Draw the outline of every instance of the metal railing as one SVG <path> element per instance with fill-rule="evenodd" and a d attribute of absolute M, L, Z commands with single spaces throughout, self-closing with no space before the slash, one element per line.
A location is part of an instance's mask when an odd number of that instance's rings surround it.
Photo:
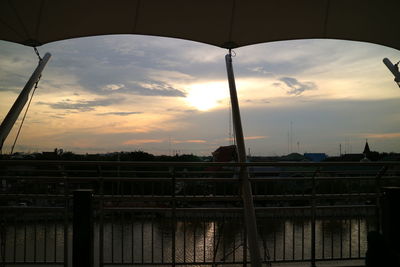
<path fill-rule="evenodd" d="M 295 262 L 308 261 L 313 266 L 319 261 L 364 259 L 367 246 L 365 237 L 369 231 L 381 229 L 379 200 L 382 186 L 399 186 L 400 162 L 350 163 L 287 163 L 281 162 L 265 163 L 225 163 L 125 162 L 25 161 L 0 161 L 0 266 L 20 264 L 42 264 L 72 266 L 72 222 L 73 192 L 78 189 L 93 189 L 93 210 L 94 226 L 94 266 L 115 265 L 172 265 L 183 265 L 214 266 L 228 264 L 242 266 L 249 264 L 249 255 L 243 216 L 243 210 L 238 175 L 239 169 L 245 167 L 249 170 L 257 219 L 260 246 L 263 263 L 267 265 L 272 262 Z"/>

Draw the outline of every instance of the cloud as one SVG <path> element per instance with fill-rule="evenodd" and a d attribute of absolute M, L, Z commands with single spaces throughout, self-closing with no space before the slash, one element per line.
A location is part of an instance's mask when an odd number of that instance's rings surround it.
<path fill-rule="evenodd" d="M 252 140 L 265 139 L 269 137 L 266 136 L 250 136 L 248 137 L 243 138 L 246 140 Z"/>
<path fill-rule="evenodd" d="M 100 113 L 96 115 L 101 116 L 114 115 L 119 116 L 125 116 L 137 114 L 143 114 L 143 112 L 109 112 L 105 113 Z"/>
<path fill-rule="evenodd" d="M 151 96 L 157 96 L 178 97 L 185 97 L 186 93 L 180 90 L 173 87 L 169 84 L 164 82 L 156 81 L 150 81 L 148 82 L 136 82 L 133 87 L 127 89 L 128 92 L 132 92 L 140 95 Z"/>
<path fill-rule="evenodd" d="M 378 139 L 387 139 L 400 138 L 400 133 L 379 133 L 377 134 L 364 134 L 363 136 L 367 137 L 365 138 Z"/>
<path fill-rule="evenodd" d="M 171 142 L 177 144 L 182 143 L 205 143 L 208 141 L 204 140 L 175 140 Z"/>
<path fill-rule="evenodd" d="M 165 141 L 162 139 L 131 139 L 133 140 L 128 140 L 122 143 L 125 145 L 136 145 L 140 144 L 155 143 L 161 143 Z"/>
<path fill-rule="evenodd" d="M 287 94 L 292 95 L 300 95 L 304 92 L 306 91 L 318 89 L 315 83 L 313 82 L 301 82 L 296 79 L 297 78 L 287 77 L 283 77 L 279 79 L 279 80 L 286 84 L 286 86 L 290 88 L 287 92 Z M 274 86 L 276 84 L 275 82 Z"/>
<path fill-rule="evenodd" d="M 193 109 L 188 109 L 174 108 L 170 108 L 165 111 L 169 112 L 173 112 L 186 113 L 194 113 L 198 111 L 199 110 Z"/>
<path fill-rule="evenodd" d="M 265 139 L 269 137 L 267 136 L 247 136 L 249 137 L 244 137 L 245 140 L 254 140 Z M 234 141 L 234 139 L 232 138 L 225 138 L 226 141 Z"/>
<path fill-rule="evenodd" d="M 186 93 L 180 90 L 165 82 L 152 80 L 147 81 L 138 81 L 140 82 L 132 81 L 127 81 L 126 84 L 120 83 L 113 84 L 109 84 L 102 86 L 100 90 L 93 91 L 93 93 L 103 94 L 118 93 L 124 93 L 145 96 L 154 96 L 177 97 L 185 97 Z"/>
<path fill-rule="evenodd" d="M 264 67 L 258 66 L 256 67 L 249 67 L 248 69 L 253 72 L 259 73 L 265 75 L 271 76 L 275 74 L 274 73 L 265 69 Z"/>
<path fill-rule="evenodd" d="M 125 87 L 125 85 L 123 84 L 109 84 L 105 86 L 104 85 L 104 90 L 109 90 L 111 91 L 118 90 Z"/>
<path fill-rule="evenodd" d="M 245 99 L 244 102 L 246 103 L 261 104 L 266 104 L 271 103 L 268 99 L 262 98 L 264 99 Z"/>
<path fill-rule="evenodd" d="M 38 102 L 38 104 L 42 105 L 46 105 L 54 109 L 71 110 L 75 110 L 83 112 L 95 110 L 95 107 L 102 106 L 110 106 L 118 103 L 121 102 L 121 99 L 99 99 L 87 101 L 85 100 L 81 100 L 77 101 L 74 103 L 69 99 L 65 99 L 63 100 L 55 103 L 43 102 Z"/>

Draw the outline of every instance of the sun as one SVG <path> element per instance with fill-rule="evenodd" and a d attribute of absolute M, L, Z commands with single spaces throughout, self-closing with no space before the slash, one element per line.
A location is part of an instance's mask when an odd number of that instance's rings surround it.
<path fill-rule="evenodd" d="M 198 110 L 203 111 L 207 111 L 215 108 L 219 106 L 224 102 L 223 100 L 229 97 L 229 91 L 226 83 L 220 82 L 213 82 L 211 83 L 195 84 L 189 87 L 188 92 L 186 99 L 187 103 Z"/>

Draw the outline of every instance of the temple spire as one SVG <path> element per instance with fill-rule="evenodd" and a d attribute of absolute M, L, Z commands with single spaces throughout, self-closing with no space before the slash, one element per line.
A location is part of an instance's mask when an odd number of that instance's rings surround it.
<path fill-rule="evenodd" d="M 366 141 L 364 149 L 363 154 L 368 155 L 366 154 L 370 153 L 370 147 L 369 149 L 368 139 L 366 139 Z"/>

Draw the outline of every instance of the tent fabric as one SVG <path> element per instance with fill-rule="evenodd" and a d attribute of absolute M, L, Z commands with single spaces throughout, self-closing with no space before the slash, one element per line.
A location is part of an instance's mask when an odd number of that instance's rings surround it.
<path fill-rule="evenodd" d="M 0 5 L 0 39 L 30 46 L 39 46 L 50 42 L 72 38 L 111 34 L 137 34 L 170 37 L 196 41 L 224 48 L 234 48 L 259 43 L 284 40 L 318 38 L 341 39 L 369 42 L 383 45 L 400 50 L 400 40 L 398 22 L 398 15 L 400 8 L 400 0 L 192 0 L 95 0 L 1 0 Z"/>

